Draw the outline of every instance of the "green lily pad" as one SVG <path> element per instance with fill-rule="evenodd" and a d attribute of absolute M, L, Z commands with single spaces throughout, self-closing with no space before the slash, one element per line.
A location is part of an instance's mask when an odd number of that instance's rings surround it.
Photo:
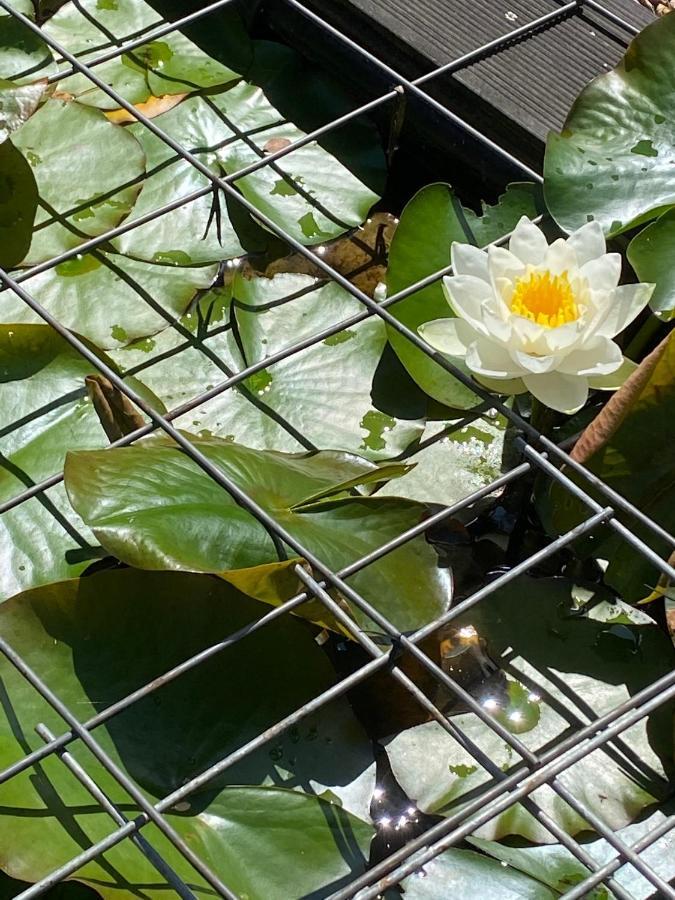
<path fill-rule="evenodd" d="M 345 168 L 338 159 L 314 143 L 296 151 L 276 166 L 292 164 L 290 179 L 266 167 L 235 183 L 243 195 L 280 226 L 304 244 L 322 243 L 361 223 L 378 197 Z M 300 138 L 303 133 L 285 120 L 259 87 L 243 82 L 221 92 L 190 98 L 155 119 L 158 126 L 192 152 L 217 175 L 222 165 L 228 175 L 264 157 L 268 147 L 276 149 Z M 220 241 L 216 221 L 212 219 L 212 196 L 207 195 L 117 239 L 116 247 L 137 258 L 171 261 L 173 254 L 183 266 L 241 255 L 243 251 L 222 196 L 220 203 Z M 130 220 L 208 184 L 208 179 L 188 162 L 177 158 L 169 148 L 138 125 L 131 128 L 147 152 L 149 175 Z M 333 219 L 321 212 L 325 204 L 332 211 Z"/>
<path fill-rule="evenodd" d="M 96 67 L 96 74 L 125 99 L 134 104 L 145 102 L 152 95 L 159 96 L 188 92 L 201 88 L 224 84 L 239 77 L 234 71 L 211 57 L 180 32 L 172 32 Z M 85 63 L 108 51 L 112 41 L 122 44 L 158 27 L 164 21 L 151 6 L 140 0 L 82 0 L 78 3 L 68 2 L 45 24 L 45 32 Z M 116 109 L 119 104 L 98 88 L 83 74 L 76 74 L 60 81 L 60 90 L 73 95 L 82 103 L 104 109 Z M 70 68 L 70 63 L 65 63 L 63 68 Z"/>
<path fill-rule="evenodd" d="M 196 265 L 241 255 L 244 251 L 221 198 L 220 236 L 212 216 L 213 194 L 206 195 L 129 232 L 114 241 L 115 246 L 122 252 L 139 259 L 182 266 Z M 180 158 L 161 140 L 139 122 L 128 129 L 138 140 L 146 155 L 146 177 L 140 195 L 127 221 L 132 222 L 151 211 L 209 185 L 209 180 L 189 163 Z M 193 97 L 155 118 L 156 124 L 183 147 L 193 152 L 216 175 L 220 174 L 216 151 L 223 141 L 233 140 L 234 134 L 218 115 L 218 111 L 200 97 Z"/>
<path fill-rule="evenodd" d="M 178 569 L 216 573 L 277 561 L 277 551 L 267 531 L 174 445 L 160 438 L 122 450 L 69 454 L 66 464 L 66 484 L 71 502 L 107 550 L 129 564 L 148 569 Z M 386 467 L 380 472 L 374 464 L 355 456 L 331 451 L 294 455 L 253 450 L 224 440 L 193 438 L 193 444 L 297 539 L 335 571 L 350 564 L 420 521 L 425 507 L 406 500 L 349 496 L 348 489 L 400 474 L 400 467 Z M 438 568 L 436 553 L 419 537 L 352 577 L 353 586 L 401 629 L 413 629 L 439 615 L 450 601 L 451 586 L 448 572 Z M 352 614 L 362 623 L 371 621 L 355 609 Z"/>
<path fill-rule="evenodd" d="M 124 257 L 95 251 L 69 260 L 26 280 L 23 287 L 66 327 L 78 332 L 101 348 L 116 348 L 160 331 L 184 312 L 197 292 L 210 286 L 217 273 L 217 266 L 173 269 L 167 266 L 149 264 Z M 0 293 L 0 321 L 8 323 L 38 323 L 42 321 L 22 300 L 9 291 Z"/>
<path fill-rule="evenodd" d="M 663 319 L 670 320 L 675 312 L 675 272 L 671 263 L 675 252 L 675 209 L 671 209 L 633 238 L 628 248 L 628 258 L 640 281 L 655 284 L 655 289 L 650 300 L 650 306 L 654 313 Z"/>
<path fill-rule="evenodd" d="M 31 244 L 34 222 L 38 207 L 38 188 L 31 168 L 23 156 L 9 140 L 0 145 L 0 264 L 4 268 L 11 268 L 23 259 Z"/>
<path fill-rule="evenodd" d="M 0 17 L 0 78 L 20 84 L 30 83 L 53 74 L 57 68 L 50 49 L 46 43 L 30 29 L 13 16 L 4 15 Z M 21 13 L 25 9 L 18 8 Z"/>
<path fill-rule="evenodd" d="M 675 100 L 671 87 L 675 73 L 675 21 L 664 17 L 643 29 L 632 42 L 622 60 L 615 69 L 597 78 L 583 90 L 573 106 L 561 134 L 550 133 L 545 158 L 545 197 L 550 212 L 564 230 L 571 231 L 593 219 L 600 222 L 607 235 L 618 234 L 656 216 L 666 207 L 675 203 Z"/>
<path fill-rule="evenodd" d="M 404 210 L 390 247 L 387 280 L 388 295 L 392 295 L 450 264 L 450 249 L 453 241 L 471 242 L 459 203 L 448 184 L 435 184 L 424 188 L 410 201 Z M 417 348 L 404 336 L 388 325 L 388 338 L 399 358 L 411 376 L 422 389 L 433 398 L 451 407 L 465 409 L 477 404 L 481 399 Z M 444 295 L 441 280 L 417 292 L 391 307 L 390 311 L 402 323 L 416 333 L 419 326 L 428 321 L 454 315 Z"/>
<path fill-rule="evenodd" d="M 14 134 L 12 141 L 30 163 L 39 189 L 40 206 L 30 250 L 23 265 L 31 265 L 52 257 L 116 226 L 130 212 L 140 188 L 140 179 L 144 171 L 144 154 L 137 140 L 122 128 L 109 122 L 102 112 L 76 103 L 50 99 Z"/>
<path fill-rule="evenodd" d="M 505 419 L 485 417 L 465 424 L 461 420 L 453 422 L 429 422 L 422 437 L 422 449 L 406 458 L 406 462 L 415 465 L 412 469 L 394 482 L 390 482 L 378 491 L 378 496 L 399 496 L 423 502 L 450 506 L 496 479 L 502 474 L 501 463 L 505 430 Z M 430 445 L 425 445 L 424 441 L 441 437 Z"/>
<path fill-rule="evenodd" d="M 386 342 L 383 324 L 373 319 L 331 337 L 306 350 L 257 373 L 238 386 L 210 400 L 178 420 L 178 425 L 203 436 L 220 436 L 254 448 L 293 451 L 315 448 L 353 451 L 374 460 L 394 458 L 423 432 L 419 420 L 398 420 L 377 409 L 371 395 L 374 377 Z M 236 300 L 232 301 L 229 290 L 217 289 L 204 296 L 198 307 L 181 320 L 182 332 L 170 328 L 152 342 L 133 345 L 116 354 L 115 359 L 124 370 L 137 372 L 168 406 L 175 407 L 244 368 L 361 310 L 360 304 L 335 284 L 322 285 L 310 276 L 282 274 L 270 279 L 236 277 L 233 288 Z M 231 328 L 236 319 L 236 338 Z"/>
<path fill-rule="evenodd" d="M 541 186 L 533 183 L 510 183 L 495 205 L 482 204 L 480 214 L 476 214 L 472 210 L 465 208 L 464 215 L 475 242 L 479 247 L 484 247 L 512 231 L 521 217 L 526 216 L 533 219 L 545 211 Z"/>
<path fill-rule="evenodd" d="M 0 502 L 10 501 L 29 486 L 61 471 L 67 449 L 99 448 L 108 442 L 85 391 L 84 378 L 92 372 L 92 366 L 46 325 L 11 325 L 0 328 Z M 69 506 L 62 486 L 56 486 L 41 496 L 29 500 L 0 516 L 0 554 L 4 562 L 0 570 L 0 601 L 31 587 L 76 575 L 100 555 L 96 540 Z M 132 377 L 130 384 L 151 400 L 151 395 Z M 152 397 L 155 405 L 161 407 L 160 401 Z"/>
<path fill-rule="evenodd" d="M 570 583 L 562 579 L 536 580 L 523 577 L 503 588 L 458 620 L 459 626 L 472 624 L 487 643 L 492 659 L 500 661 L 511 682 L 506 698 L 493 686 L 478 688 L 477 699 L 532 751 L 549 750 L 583 724 L 610 711 L 673 668 L 673 647 L 656 624 L 619 626 L 632 636 L 631 642 L 614 633 L 616 626 L 571 614 Z M 638 816 L 642 810 L 667 792 L 666 774 L 672 769 L 672 702 L 649 717 L 626 730 L 611 748 L 598 748 L 561 774 L 560 781 L 612 829 L 622 828 Z M 422 810 L 446 815 L 457 811 L 474 791 L 489 784 L 491 776 L 435 722 L 414 727 L 392 738 L 386 748 L 395 776 L 408 795 L 415 798 Z M 476 836 L 493 840 L 516 834 L 536 842 L 549 843 L 553 837 L 520 805 L 512 806 L 475 831 Z M 520 762 L 519 755 L 472 712 L 453 716 L 453 723 L 479 746 L 496 765 L 507 772 Z M 589 824 L 546 785 L 533 791 L 532 798 L 571 836 L 590 829 Z M 524 709 L 524 702 L 538 709 Z"/>
<path fill-rule="evenodd" d="M 470 850 L 450 849 L 422 866 L 419 871 L 403 880 L 406 900 L 439 900 L 450 895 L 461 899 L 473 896 L 478 892 L 482 900 L 555 900 L 559 895 L 537 880 L 519 871 L 503 867 L 500 863 L 481 854 Z"/>
<path fill-rule="evenodd" d="M 4 142 L 11 133 L 15 130 L 34 113 L 45 91 L 47 84 L 46 80 L 41 80 L 33 83 L 18 85 L 8 81 L 0 81 L 0 111 L 2 115 L 0 122 L 0 143 Z"/>
<path fill-rule="evenodd" d="M 361 224 L 379 197 L 318 143 L 313 142 L 295 150 L 289 156 L 236 181 L 236 185 L 246 199 L 303 245 L 321 244 Z M 262 90 L 254 85 L 240 84 L 234 88 L 211 98 L 223 115 L 226 124 L 247 136 L 243 139 L 225 144 L 218 152 L 218 157 L 227 174 L 231 175 L 277 150 L 304 137 L 304 132 L 291 123 L 284 121 Z"/>
<path fill-rule="evenodd" d="M 542 847 L 510 847 L 494 842 L 470 837 L 467 841 L 507 866 L 513 871 L 521 872 L 552 888 L 557 896 L 565 892 L 588 876 L 588 870 L 561 844 Z M 675 834 L 672 830 L 641 852 L 639 857 L 667 883 L 675 877 Z M 631 865 L 620 867 L 613 877 L 637 900 L 647 900 L 654 895 L 654 886 L 649 882 Z M 659 810 L 641 822 L 619 829 L 616 837 L 630 847 L 664 822 L 669 811 L 672 816 L 672 803 L 665 813 Z M 584 849 L 601 865 L 616 857 L 617 851 L 604 839 L 584 844 Z M 586 896 L 591 900 L 610 900 L 614 895 L 602 886 L 590 891 Z"/>
<path fill-rule="evenodd" d="M 84 721 L 164 672 L 259 617 L 266 609 L 217 579 L 178 573 L 112 572 L 58 584 L 12 598 L 0 611 L 2 635 Z M 286 616 L 215 656 L 99 727 L 94 737 L 152 801 L 164 796 L 333 684 L 333 674 L 325 656 L 303 624 Z M 199 794 L 189 796 L 166 814 L 170 824 L 237 895 L 263 900 L 310 894 L 362 873 L 372 828 L 338 805 L 313 795 L 311 784 L 303 782 L 304 792 L 281 787 L 277 746 L 269 742 L 260 754 L 258 775 L 265 775 L 270 785 L 237 786 L 228 770 Z M 2 868 L 13 878 L 35 881 L 114 829 L 111 821 L 54 755 L 0 787 Z M 334 729 L 329 745 L 320 722 L 303 721 L 285 737 L 295 748 L 302 774 L 320 784 L 348 785 L 361 775 L 363 761 L 353 751 L 359 728 Z M 64 723 L 7 661 L 0 663 L 3 681 L 15 718 L 0 720 L 0 764 L 3 768 L 42 743 L 33 730 L 38 721 L 59 734 Z M 77 879 L 91 885 L 105 898 L 121 898 L 140 891 L 154 900 L 167 896 L 167 886 L 137 849 L 126 840 L 77 872 Z M 138 812 L 114 779 L 77 741 L 68 749 L 130 819 Z M 181 856 L 151 825 L 142 833 L 200 898 L 213 894 Z M 301 677 L 296 660 L 303 659 Z"/>

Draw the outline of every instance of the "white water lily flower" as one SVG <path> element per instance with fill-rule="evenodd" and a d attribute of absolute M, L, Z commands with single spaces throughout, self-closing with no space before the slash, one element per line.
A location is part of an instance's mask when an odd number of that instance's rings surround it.
<path fill-rule="evenodd" d="M 486 252 L 468 244 L 452 243 L 453 276 L 444 278 L 444 292 L 457 318 L 440 319 L 422 325 L 418 331 L 429 344 L 445 354 L 462 359 L 481 384 L 500 393 L 511 394 L 527 390 L 544 405 L 570 414 L 584 406 L 589 388 L 616 389 L 634 367 L 613 340 L 647 305 L 654 287 L 650 284 L 618 285 L 621 269 L 621 255 L 607 252 L 602 227 L 594 221 L 583 226 L 567 239 L 557 239 L 549 246 L 543 232 L 525 216 L 514 230 L 508 249 L 491 245 Z"/>

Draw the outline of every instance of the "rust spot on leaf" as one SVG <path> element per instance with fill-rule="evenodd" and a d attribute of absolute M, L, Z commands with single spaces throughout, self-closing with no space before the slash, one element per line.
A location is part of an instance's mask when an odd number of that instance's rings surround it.
<path fill-rule="evenodd" d="M 290 146 L 291 142 L 288 138 L 272 138 L 266 142 L 263 147 L 263 152 L 266 154 L 271 154 Z"/>

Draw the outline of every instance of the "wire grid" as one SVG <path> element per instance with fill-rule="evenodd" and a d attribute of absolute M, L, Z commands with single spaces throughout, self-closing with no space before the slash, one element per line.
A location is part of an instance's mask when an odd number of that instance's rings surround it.
<path fill-rule="evenodd" d="M 277 161 L 358 117 L 408 94 L 421 100 L 529 179 L 541 183 L 541 175 L 523 164 L 422 90 L 422 86 L 563 18 L 592 10 L 633 36 L 638 30 L 596 0 L 572 0 L 410 82 L 296 0 L 282 1 L 380 69 L 390 79 L 393 89 L 227 177 L 215 176 L 192 152 L 181 146 L 96 76 L 96 66 L 226 7 L 236 0 L 220 0 L 174 22 L 153 28 L 84 64 L 6 2 L 0 0 L 0 8 L 34 31 L 71 67 L 49 78 L 52 83 L 80 71 L 209 180 L 209 185 L 27 270 L 11 275 L 0 269 L 0 280 L 150 418 L 150 423 L 110 445 L 123 447 L 160 428 L 204 471 L 275 536 L 310 564 L 312 575 L 299 565 L 296 570 L 306 589 L 280 607 L 207 648 L 82 723 L 2 637 L 0 650 L 64 720 L 64 733 L 55 736 L 43 723 L 34 723 L 44 744 L 0 773 L 0 785 L 52 754 L 56 754 L 111 818 L 111 833 L 17 896 L 35 898 L 123 840 L 132 841 L 179 896 L 190 898 L 195 894 L 145 838 L 142 829 L 152 821 L 212 889 L 221 897 L 236 898 L 236 894 L 187 846 L 163 815 L 224 771 L 384 668 L 412 695 L 420 706 L 466 749 L 493 778 L 471 801 L 332 895 L 333 900 L 374 898 L 516 802 L 520 802 L 588 869 L 588 876 L 563 896 L 569 900 L 583 896 L 602 883 L 623 900 L 633 897 L 612 875 L 628 862 L 650 882 L 660 897 L 675 898 L 675 891 L 639 855 L 675 826 L 673 815 L 630 847 L 561 783 L 558 776 L 597 748 L 611 744 L 621 749 L 621 733 L 675 697 L 675 672 L 670 673 L 586 725 L 572 716 L 572 733 L 541 753 L 534 753 L 490 715 L 478 701 L 419 649 L 419 643 L 502 587 L 600 525 L 607 525 L 666 575 L 675 579 L 675 570 L 616 517 L 619 511 L 648 529 L 657 538 L 675 548 L 675 539 L 512 411 L 482 389 L 393 317 L 388 308 L 452 271 L 448 266 L 381 302 L 371 299 L 309 248 L 304 247 L 236 191 L 236 181 Z M 521 432 L 522 463 L 487 485 L 335 573 L 203 455 L 171 422 L 253 375 L 375 315 L 502 413 Z M 24 281 L 209 193 L 231 198 L 362 304 L 363 310 L 244 369 L 168 413 L 160 415 L 20 285 Z M 92 734 L 95 729 L 138 701 L 313 598 L 320 600 L 373 659 L 153 805 L 105 752 Z M 589 509 L 586 520 L 478 590 L 412 635 L 403 634 L 349 584 L 349 577 L 487 495 L 536 471 L 542 472 L 574 494 Z M 426 695 L 395 663 L 394 646 L 410 653 L 438 683 L 457 697 L 515 751 L 521 761 L 505 774 Z M 546 783 L 619 853 L 616 858 L 601 866 L 538 806 L 531 793 Z M 140 812 L 132 821 L 125 817 L 66 748 L 79 739 L 127 793 Z M 391 648 L 385 651 L 354 623 L 328 591 L 336 589 L 391 639 Z M 1 515 L 63 481 L 63 473 L 56 473 L 0 506 Z M 557 467 L 563 463 L 580 477 L 574 482 Z M 588 493 L 603 496 L 603 506 Z"/>

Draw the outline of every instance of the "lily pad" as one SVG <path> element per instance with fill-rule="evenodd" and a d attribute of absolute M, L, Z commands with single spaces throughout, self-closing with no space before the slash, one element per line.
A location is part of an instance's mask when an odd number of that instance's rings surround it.
<path fill-rule="evenodd" d="M 171 443 L 160 438 L 130 448 L 68 455 L 66 466 L 66 485 L 72 504 L 108 551 L 129 564 L 148 569 L 178 569 L 215 573 L 277 561 L 277 550 L 267 530 Z M 400 474 L 400 466 L 382 470 L 362 458 L 330 451 L 293 455 L 253 450 L 224 440 L 193 438 L 193 444 L 305 546 L 336 571 L 360 558 L 420 521 L 425 507 L 403 499 L 348 496 L 351 488 Z M 451 590 L 449 574 L 437 566 L 436 553 L 419 537 L 352 577 L 353 586 L 400 628 L 408 630 L 430 621 L 448 607 Z M 365 615 L 353 609 L 354 617 L 361 623 L 371 622 Z"/>
<path fill-rule="evenodd" d="M 0 264 L 4 268 L 11 268 L 23 259 L 31 244 L 34 222 L 38 207 L 38 188 L 31 168 L 23 156 L 9 140 L 0 145 Z"/>
<path fill-rule="evenodd" d="M 655 289 L 650 301 L 650 306 L 654 313 L 663 319 L 670 320 L 675 313 L 675 273 L 671 261 L 675 255 L 675 209 L 671 209 L 633 238 L 628 248 L 628 258 L 640 281 L 655 284 Z"/>
<path fill-rule="evenodd" d="M 522 578 L 503 588 L 458 620 L 460 625 L 472 624 L 487 643 L 491 656 L 503 666 L 510 680 L 526 692 L 526 701 L 538 708 L 538 715 L 528 718 L 522 708 L 522 698 L 513 706 L 513 691 L 508 699 L 493 688 L 479 688 L 478 699 L 532 751 L 549 750 L 587 722 L 610 711 L 673 668 L 673 647 L 657 625 L 618 625 L 633 638 L 625 641 L 612 625 L 571 614 L 571 584 L 562 579 L 540 580 Z M 558 776 L 561 782 L 612 829 L 624 827 L 667 791 L 666 773 L 672 768 L 672 703 L 666 704 L 649 719 L 627 729 L 612 745 L 597 749 Z M 387 750 L 396 779 L 422 810 L 445 815 L 456 812 L 473 792 L 488 785 L 492 777 L 434 721 L 405 731 L 390 740 Z M 494 841 L 513 834 L 544 844 L 553 838 L 522 805 L 514 805 L 475 831 L 476 836 Z M 453 723 L 506 772 L 520 762 L 518 754 L 472 712 L 453 716 Z M 590 829 L 589 824 L 546 785 L 531 793 L 541 808 L 572 836 Z"/>
<path fill-rule="evenodd" d="M 78 332 L 101 348 L 113 348 L 123 346 L 140 337 L 151 335 L 161 330 L 183 313 L 197 292 L 210 286 L 217 273 L 217 266 L 173 269 L 167 266 L 149 264 L 121 256 L 94 251 L 74 258 L 26 280 L 23 287 L 66 327 Z M 43 320 L 18 297 L 9 290 L 0 293 L 0 321 L 7 323 L 38 323 Z"/>
<path fill-rule="evenodd" d="M 29 486 L 61 471 L 67 449 L 98 448 L 106 444 L 107 440 L 85 391 L 84 378 L 92 372 L 92 366 L 46 325 L 11 325 L 0 328 L 0 504 L 12 500 Z M 96 540 L 69 506 L 62 486 L 58 486 L 0 515 L 0 554 L 4 562 L 0 570 L 0 601 L 31 587 L 76 575 L 100 555 Z M 151 397 L 135 379 L 129 379 L 134 388 Z M 152 398 L 155 405 L 162 407 L 157 398 Z"/>
<path fill-rule="evenodd" d="M 212 58 L 180 32 L 172 32 L 96 67 L 95 73 L 125 99 L 134 104 L 145 102 L 152 95 L 159 96 L 189 92 L 201 88 L 224 84 L 239 77 L 233 70 Z M 158 27 L 164 21 L 151 6 L 140 0 L 79 0 L 64 4 L 45 25 L 45 33 L 56 40 L 84 64 L 107 52 L 114 43 L 120 45 Z M 83 74 L 78 73 L 62 80 L 58 90 L 74 96 L 82 103 L 104 109 L 115 109 L 119 104 L 98 88 Z M 71 68 L 66 61 L 62 68 Z"/>
<path fill-rule="evenodd" d="M 391 244 L 387 277 L 388 295 L 393 295 L 450 264 L 450 249 L 453 241 L 472 242 L 460 206 L 449 185 L 435 184 L 422 189 L 406 206 Z M 399 358 L 411 376 L 422 389 L 433 398 L 451 407 L 465 409 L 480 403 L 480 398 L 410 342 L 407 338 L 388 325 L 388 338 Z M 390 311 L 399 321 L 416 333 L 419 326 L 428 321 L 453 315 L 443 293 L 442 284 L 440 280 L 391 306 Z M 454 358 L 453 363 L 460 365 Z"/>
<path fill-rule="evenodd" d="M 0 611 L 2 635 L 84 721 L 159 675 L 259 617 L 266 609 L 220 581 L 205 576 L 123 571 L 57 584 L 13 598 Z M 216 655 L 99 727 L 94 734 L 102 747 L 152 801 L 164 796 L 333 684 L 332 669 L 303 624 L 286 616 Z M 191 795 L 167 813 L 167 819 L 189 845 L 237 895 L 268 900 L 334 887 L 363 871 L 372 828 L 333 802 L 314 796 L 307 782 L 304 792 L 279 787 L 278 754 L 273 743 L 266 745 L 266 777 L 277 784 L 228 787 L 233 779 L 228 769 L 202 793 Z M 111 821 L 54 755 L 0 787 L 3 868 L 10 876 L 31 882 L 41 877 L 114 829 Z M 6 660 L 0 666 L 13 718 L 0 721 L 0 764 L 3 768 L 42 743 L 33 730 L 36 722 L 43 722 L 55 733 L 61 733 L 64 723 Z M 328 738 L 320 724 L 302 721 L 289 737 L 305 774 L 322 784 L 347 785 L 361 774 L 361 760 L 353 754 L 354 727 L 333 731 L 330 755 L 322 749 Z M 141 890 L 153 900 L 166 896 L 167 886 L 137 849 L 126 840 L 77 872 L 78 880 L 91 884 L 104 898 L 120 898 Z M 138 810 L 108 773 L 77 741 L 68 748 L 107 794 L 132 819 Z M 213 894 L 180 855 L 151 825 L 142 833 L 201 898 Z M 297 659 L 303 659 L 302 677 L 298 676 Z"/>
<path fill-rule="evenodd" d="M 415 467 L 394 482 L 390 482 L 378 491 L 378 496 L 399 496 L 423 502 L 450 506 L 496 479 L 502 474 L 501 463 L 505 430 L 505 419 L 485 417 L 472 421 L 429 422 L 422 437 L 422 449 L 404 459 Z M 434 440 L 430 445 L 426 445 L 426 440 Z"/>
<path fill-rule="evenodd" d="M 259 210 L 303 245 L 321 244 L 361 224 L 379 197 L 318 143 L 313 142 L 295 150 L 286 157 L 236 181 L 237 188 Z M 242 84 L 211 98 L 223 115 L 225 123 L 244 135 L 239 141 L 228 143 L 219 150 L 218 157 L 227 174 L 231 175 L 277 150 L 304 137 L 304 132 L 289 122 L 285 122 L 261 89 L 253 85 Z"/>
<path fill-rule="evenodd" d="M 9 81 L 0 81 L 0 143 L 4 142 L 11 133 L 15 130 L 34 113 L 45 91 L 47 84 L 46 79 L 20 86 Z"/>
<path fill-rule="evenodd" d="M 244 251 L 227 213 L 227 209 L 221 197 L 219 225 L 213 214 L 213 194 L 209 193 L 121 236 L 113 242 L 121 252 L 146 261 L 183 266 L 196 265 L 241 255 Z M 146 155 L 146 177 L 139 197 L 127 221 L 132 222 L 151 211 L 209 185 L 209 180 L 192 165 L 176 155 L 166 143 L 154 135 L 139 122 L 128 129 L 138 140 Z M 192 152 L 216 175 L 221 174 L 216 151 L 224 141 L 234 139 L 234 133 L 222 120 L 217 111 L 199 96 L 187 99 L 171 110 L 156 117 L 156 124 L 183 147 Z"/>
<path fill-rule="evenodd" d="M 470 837 L 469 843 L 510 867 L 511 871 L 522 872 L 551 887 L 557 896 L 565 892 L 588 876 L 588 871 L 564 846 L 528 847 L 518 848 Z M 675 877 L 675 833 L 671 830 L 652 845 L 640 852 L 640 858 L 667 883 Z M 647 900 L 654 895 L 654 886 L 630 865 L 620 866 L 613 877 L 637 900 Z M 619 830 L 616 836 L 629 847 L 663 824 L 672 808 L 670 810 L 658 811 L 642 821 Z M 617 851 L 603 839 L 584 844 L 584 848 L 597 863 L 603 865 L 617 856 Z M 591 900 L 609 900 L 612 895 L 602 886 L 589 892 L 586 896 Z"/>
<path fill-rule="evenodd" d="M 288 158 L 235 182 L 242 194 L 260 210 L 304 244 L 322 243 L 361 223 L 378 197 L 345 168 L 338 159 L 314 143 L 291 153 Z M 263 158 L 268 153 L 300 138 L 304 134 L 284 119 L 259 87 L 241 82 L 228 90 L 188 99 L 155 119 L 156 124 L 197 156 L 216 175 L 222 166 L 228 175 Z M 218 220 L 213 215 L 211 194 L 118 238 L 116 246 L 128 254 L 142 259 L 171 261 L 173 255 L 184 265 L 241 255 L 243 251 L 221 194 Z M 148 178 L 130 220 L 208 184 L 208 179 L 189 163 L 175 156 L 168 146 L 138 125 L 131 128 L 148 153 Z M 281 165 L 285 165 L 292 177 L 285 177 Z M 321 211 L 330 207 L 331 216 Z"/>
<path fill-rule="evenodd" d="M 500 239 L 513 230 L 521 217 L 526 216 L 533 219 L 545 211 L 541 186 L 533 183 L 510 183 L 495 205 L 482 203 L 480 215 L 465 207 L 464 216 L 473 236 L 473 240 L 479 247 L 484 247 L 491 243 Z"/>
<path fill-rule="evenodd" d="M 0 78 L 22 84 L 30 83 L 53 74 L 57 68 L 51 51 L 47 44 L 29 28 L 13 16 L 3 14 L 0 18 Z M 25 9 L 18 9 L 23 13 Z"/>
<path fill-rule="evenodd" d="M 615 69 L 597 78 L 581 92 L 569 114 L 562 133 L 549 135 L 544 166 L 546 203 L 552 215 L 564 230 L 571 231 L 593 219 L 600 222 L 607 236 L 618 234 L 654 217 L 675 201 L 675 100 L 671 87 L 675 73 L 675 21 L 665 16 L 643 29 L 632 42 L 624 57 Z"/>
<path fill-rule="evenodd" d="M 140 180 L 144 170 L 144 154 L 137 140 L 124 129 L 109 122 L 102 112 L 76 103 L 50 99 L 13 136 L 12 141 L 30 163 L 39 189 L 40 205 L 30 251 L 24 260 L 24 265 L 31 265 L 52 257 L 116 226 L 131 210 L 141 185 Z"/>
<path fill-rule="evenodd" d="M 522 215 L 536 216 L 541 209 L 541 201 L 537 187 L 526 183 L 510 185 L 494 207 L 483 204 L 481 216 L 463 208 L 449 184 L 438 183 L 423 188 L 405 207 L 390 248 L 387 278 L 387 293 L 391 296 L 450 265 L 451 244 L 455 241 L 483 246 L 501 237 L 513 229 Z M 388 326 L 389 341 L 410 375 L 428 395 L 446 405 L 458 409 L 468 409 L 481 401 L 479 397 L 390 326 Z M 416 334 L 421 325 L 434 319 L 454 317 L 454 313 L 445 298 L 440 278 L 390 307 L 390 313 Z M 452 363 L 466 374 L 470 374 L 461 358 L 452 358 Z"/>
<path fill-rule="evenodd" d="M 478 892 L 482 900 L 555 900 L 559 895 L 537 880 L 517 870 L 504 867 L 497 861 L 470 850 L 450 849 L 422 866 L 419 871 L 403 880 L 406 900 L 437 900 L 451 896 L 464 899 L 473 896 Z"/>
<path fill-rule="evenodd" d="M 417 420 L 398 420 L 377 409 L 371 396 L 373 381 L 386 340 L 383 325 L 374 319 L 339 333 L 250 377 L 239 386 L 222 393 L 176 421 L 179 426 L 206 436 L 220 436 L 254 448 L 287 451 L 318 448 L 353 451 L 374 460 L 394 458 L 422 434 L 422 424 Z M 180 330 L 169 329 L 152 341 L 129 346 L 114 357 L 124 370 L 142 373 L 142 378 L 171 408 L 190 400 L 209 387 L 226 379 L 229 375 L 360 311 L 360 304 L 335 284 L 322 285 L 310 276 L 282 274 L 271 279 L 235 277 L 233 302 L 229 290 L 217 289 L 203 297 L 198 307 L 182 319 Z"/>

